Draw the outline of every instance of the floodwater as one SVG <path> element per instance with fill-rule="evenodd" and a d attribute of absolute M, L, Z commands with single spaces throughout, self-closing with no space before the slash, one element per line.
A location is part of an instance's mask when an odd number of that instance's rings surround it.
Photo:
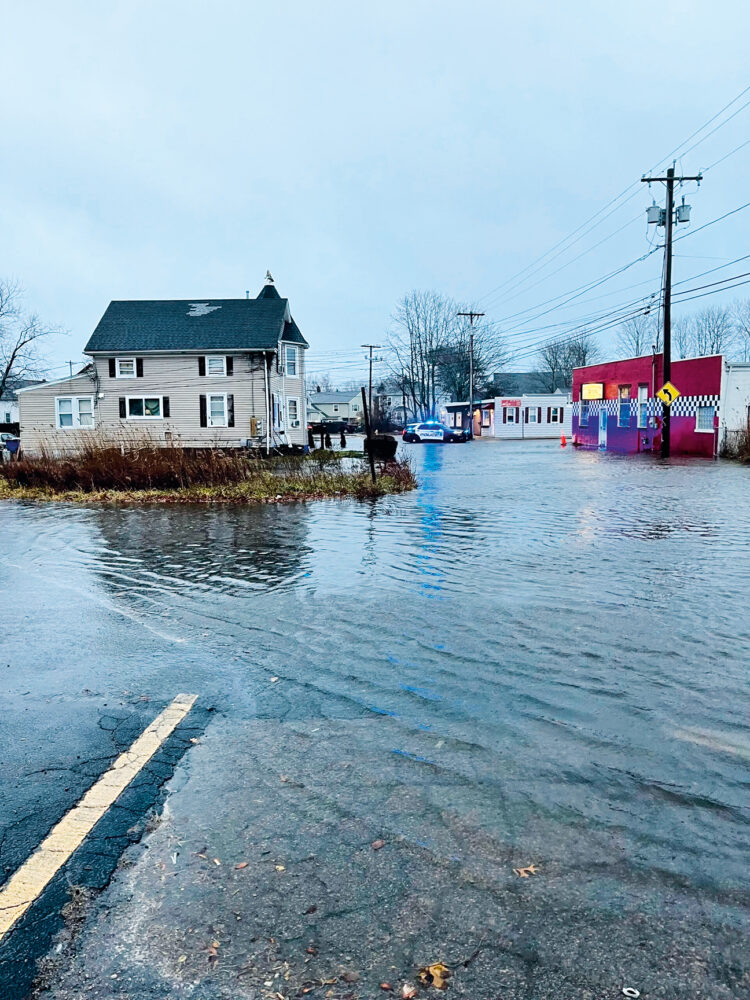
<path fill-rule="evenodd" d="M 412 494 L 369 503 L 333 502 L 251 508 L 86 509 L 48 505 L 4 506 L 1 568 L 25 625 L 9 635 L 16 663 L 25 643 L 33 653 L 23 676 L 10 681 L 12 697 L 33 689 L 35 668 L 51 713 L 83 689 L 142 692 L 165 698 L 186 689 L 215 704 L 223 718 L 255 719 L 320 735 L 307 758 L 339 775 L 338 807 L 379 813 L 388 835 L 418 846 L 438 862 L 481 871 L 484 856 L 540 864 L 540 871 L 600 873 L 587 890 L 587 910 L 607 911 L 610 931 L 619 906 L 650 909 L 659 921 L 678 890 L 689 898 L 693 931 L 701 913 L 712 926 L 747 928 L 750 613 L 750 470 L 727 463 L 624 458 L 560 448 L 556 442 L 482 442 L 464 446 L 402 446 L 414 463 L 422 487 Z M 345 757 L 351 779 L 336 770 Z"/>

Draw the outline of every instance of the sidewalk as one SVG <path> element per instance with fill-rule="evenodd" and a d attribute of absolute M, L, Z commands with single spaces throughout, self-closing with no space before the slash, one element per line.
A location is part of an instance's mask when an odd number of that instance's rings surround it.
<path fill-rule="evenodd" d="M 289 722 L 215 719 L 175 772 L 163 816 L 153 831 L 126 853 L 109 887 L 93 902 L 79 937 L 64 936 L 46 964 L 41 995 L 52 1000 L 95 998 L 226 1000 L 244 998 L 373 998 L 386 995 L 380 984 L 415 985 L 418 967 L 441 960 L 453 970 L 446 995 L 474 1000 L 619 997 L 624 986 L 637 987 L 643 997 L 735 999 L 748 984 L 726 982 L 733 965 L 740 969 L 741 934 L 723 922 L 721 901 L 632 871 L 613 844 L 589 830 L 560 844 L 550 818 L 507 809 L 502 785 L 523 783 L 523 767 L 508 775 L 485 774 L 467 746 L 464 763 L 476 767 L 477 794 L 438 759 L 428 762 L 400 746 L 404 736 L 392 718 L 350 721 L 317 719 Z M 523 854 L 492 834 L 500 822 L 523 847 Z M 513 870 L 534 863 L 538 869 L 524 879 Z M 419 987 L 419 997 L 442 996 L 437 990 Z"/>

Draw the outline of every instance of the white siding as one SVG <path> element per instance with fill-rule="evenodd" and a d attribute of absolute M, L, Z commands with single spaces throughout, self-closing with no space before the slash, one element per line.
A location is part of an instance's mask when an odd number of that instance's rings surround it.
<path fill-rule="evenodd" d="M 722 428 L 721 435 L 722 441 L 729 441 L 740 432 L 750 429 L 749 419 L 750 415 L 750 363 L 729 363 L 725 365 L 724 382 L 720 407 L 720 416 Z"/>
<path fill-rule="evenodd" d="M 570 436 L 572 424 L 572 404 L 569 396 L 562 394 L 534 394 L 511 398 L 519 400 L 520 405 L 516 410 L 519 417 L 519 423 L 504 423 L 501 403 L 505 397 L 496 397 L 495 402 L 494 433 L 495 438 L 512 439 L 533 439 L 558 438 L 564 433 Z M 553 423 L 548 419 L 551 409 L 563 407 L 563 423 Z M 529 411 L 536 412 L 537 420 L 533 422 L 526 417 Z M 541 409 L 541 420 L 539 413 Z"/>

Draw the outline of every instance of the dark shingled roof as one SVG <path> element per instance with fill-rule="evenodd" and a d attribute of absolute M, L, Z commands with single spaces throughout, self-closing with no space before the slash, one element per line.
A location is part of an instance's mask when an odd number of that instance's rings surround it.
<path fill-rule="evenodd" d="M 110 353 L 174 351 L 271 350 L 276 348 L 283 331 L 284 339 L 308 346 L 295 323 L 284 322 L 288 299 L 280 297 L 273 286 L 265 286 L 257 299 L 217 299 L 122 301 L 111 302 L 85 347 L 85 353 L 105 352 Z M 273 289 L 273 294 L 266 294 L 269 288 Z"/>

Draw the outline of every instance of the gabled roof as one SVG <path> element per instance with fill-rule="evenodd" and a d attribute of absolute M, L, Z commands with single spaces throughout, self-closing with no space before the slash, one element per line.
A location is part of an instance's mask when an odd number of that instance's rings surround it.
<path fill-rule="evenodd" d="M 346 403 L 351 401 L 360 394 L 358 390 L 353 391 L 337 391 L 314 393 L 309 394 L 308 398 L 312 404 L 320 404 L 324 405 L 329 404 Z"/>
<path fill-rule="evenodd" d="M 9 378 L 4 387 L 0 400 L 5 401 L 17 401 L 17 392 L 26 388 L 44 383 L 44 380 L 20 379 L 11 379 Z"/>
<path fill-rule="evenodd" d="M 131 300 L 111 302 L 85 347 L 85 353 L 111 353 L 177 351 L 222 351 L 273 350 L 282 336 L 306 347 L 307 343 L 295 323 L 286 321 L 288 300 L 280 297 L 274 286 L 266 285 L 256 299 Z"/>

